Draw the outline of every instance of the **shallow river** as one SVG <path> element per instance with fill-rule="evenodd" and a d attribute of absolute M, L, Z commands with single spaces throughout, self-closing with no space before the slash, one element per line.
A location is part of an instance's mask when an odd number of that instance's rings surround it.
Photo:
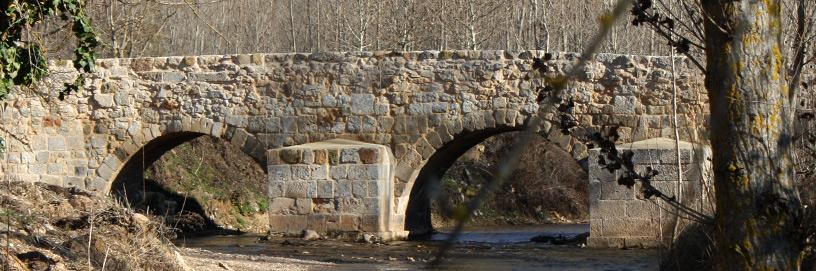
<path fill-rule="evenodd" d="M 587 224 L 577 225 L 548 225 L 469 229 L 461 235 L 457 243 L 440 266 L 435 270 L 465 270 L 469 271 L 486 270 L 658 270 L 658 251 L 638 249 L 594 249 L 582 248 L 577 245 L 553 245 L 529 242 L 530 238 L 543 234 L 554 236 L 572 236 L 589 231 Z M 440 242 L 448 237 L 444 232 L 434 236 L 431 241 L 402 241 L 379 244 L 353 243 L 330 240 L 308 242 L 295 239 L 274 239 L 267 242 L 258 242 L 258 236 L 220 236 L 189 239 L 177 241 L 179 246 L 204 249 L 216 252 L 234 254 L 274 256 L 335 263 L 329 267 L 324 266 L 316 269 L 347 270 L 415 270 L 428 268 L 428 263 L 433 257 Z"/>

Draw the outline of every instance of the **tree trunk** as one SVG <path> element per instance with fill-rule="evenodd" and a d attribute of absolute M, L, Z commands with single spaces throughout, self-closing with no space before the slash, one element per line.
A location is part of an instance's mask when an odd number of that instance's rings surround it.
<path fill-rule="evenodd" d="M 289 16 L 290 30 L 291 48 L 290 46 L 291 52 L 297 52 L 297 45 L 295 32 L 294 11 L 294 0 L 290 0 L 289 3 Z"/>
<path fill-rule="evenodd" d="M 792 141 L 793 105 L 786 81 L 784 59 L 781 52 L 781 0 L 713 0 L 702 1 L 704 10 L 712 18 L 705 20 L 707 65 L 706 80 L 711 112 L 711 138 L 716 195 L 716 227 L 717 269 L 722 270 L 799 270 L 802 254 L 802 237 L 798 229 L 801 216 L 801 205 L 794 183 L 794 173 L 792 163 Z"/>

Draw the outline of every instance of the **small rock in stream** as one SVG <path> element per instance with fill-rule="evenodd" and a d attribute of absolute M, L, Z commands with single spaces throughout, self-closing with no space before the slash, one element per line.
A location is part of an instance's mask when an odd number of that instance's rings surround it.
<path fill-rule="evenodd" d="M 370 234 L 362 234 L 361 239 L 360 237 L 360 242 L 370 243 L 374 242 L 374 236 Z"/>
<path fill-rule="evenodd" d="M 543 243 L 549 243 L 553 245 L 557 245 L 576 244 L 585 243 L 588 237 L 589 237 L 589 233 L 583 233 L 573 236 L 568 236 L 560 235 L 556 236 L 546 235 L 541 235 L 533 237 L 530 241 L 534 242 Z"/>
<path fill-rule="evenodd" d="M 307 241 L 311 241 L 316 240 L 320 238 L 320 236 L 316 231 L 306 229 L 308 230 L 303 230 L 302 235 L 302 239 Z"/>

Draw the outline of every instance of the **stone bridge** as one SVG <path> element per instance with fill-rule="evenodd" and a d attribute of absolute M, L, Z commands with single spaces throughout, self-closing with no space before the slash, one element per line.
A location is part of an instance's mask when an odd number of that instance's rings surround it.
<path fill-rule="evenodd" d="M 386 237 L 402 237 L 409 231 L 420 233 L 431 229 L 427 189 L 464 151 L 495 134 L 523 129 L 531 115 L 538 111 L 537 88 L 543 83 L 532 67 L 535 59 L 542 59 L 550 73 L 562 73 L 574 64 L 577 54 L 551 54 L 535 51 L 428 51 L 424 52 L 385 52 L 233 55 L 99 60 L 98 71 L 88 78 L 84 90 L 57 102 L 54 91 L 77 75 L 68 62 L 53 62 L 53 75 L 33 90 L 19 91 L 3 102 L 0 124 L 9 149 L 2 168 L 8 178 L 82 188 L 106 194 L 131 175 L 137 174 L 167 151 L 184 142 L 203 135 L 220 138 L 236 146 L 269 170 L 271 211 L 270 224 L 274 231 L 294 232 L 308 227 L 324 231 L 370 231 Z M 601 54 L 582 71 L 579 79 L 570 85 L 580 124 L 594 127 L 621 125 L 621 143 L 674 135 L 670 127 L 671 63 L 669 58 Z M 681 138 L 692 141 L 703 135 L 707 108 L 701 77 L 682 59 L 677 60 Z M 537 131 L 581 161 L 589 156 L 587 146 L 561 133 L 546 121 Z"/>

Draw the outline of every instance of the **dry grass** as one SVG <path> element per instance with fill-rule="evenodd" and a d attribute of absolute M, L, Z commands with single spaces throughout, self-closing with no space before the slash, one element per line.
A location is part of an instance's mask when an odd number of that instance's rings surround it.
<path fill-rule="evenodd" d="M 101 198 L 84 191 L 40 184 L 16 182 L 7 182 L 0 196 L 3 215 L 2 220 L 8 227 L 5 235 L 0 236 L 0 242 L 3 246 L 1 264 L 8 264 L 11 270 L 184 270 L 183 264 L 176 255 L 174 247 L 158 233 L 163 231 L 162 226 L 151 222 L 144 216 L 136 214 L 107 198 Z"/>

